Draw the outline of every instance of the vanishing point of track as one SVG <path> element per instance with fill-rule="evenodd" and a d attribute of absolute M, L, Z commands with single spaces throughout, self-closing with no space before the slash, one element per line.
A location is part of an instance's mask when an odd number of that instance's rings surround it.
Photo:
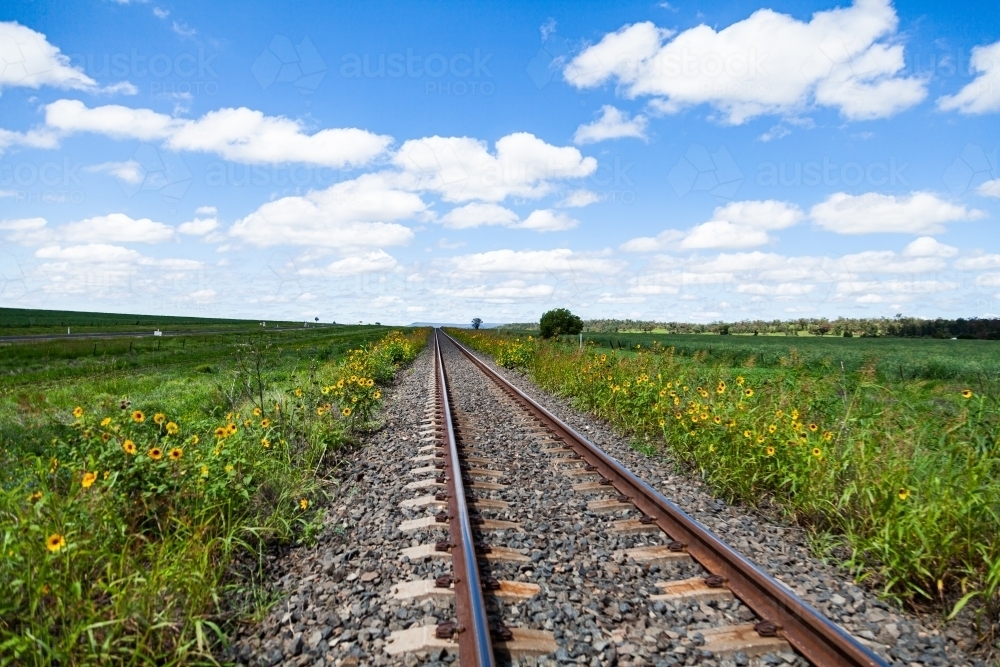
<path fill-rule="evenodd" d="M 681 600 L 718 599 L 720 595 L 734 595 L 756 615 L 755 622 L 705 631 L 705 650 L 724 653 L 738 651 L 752 655 L 791 649 L 817 667 L 887 665 L 880 657 L 743 556 L 641 479 L 490 368 L 451 337 L 436 328 L 433 339 L 436 393 L 426 421 L 432 426 L 433 454 L 426 456 L 440 473 L 434 482 L 440 490 L 433 498 L 446 507 L 434 517 L 435 522 L 448 525 L 449 539 L 433 545 L 436 552 L 451 552 L 452 574 L 437 578 L 434 586 L 454 589 L 455 620 L 439 624 L 428 641 L 457 647 L 461 665 L 483 667 L 495 665 L 495 653 L 539 655 L 556 649 L 551 633 L 504 626 L 496 608 L 491 609 L 486 599 L 491 595 L 518 595 L 517 582 L 496 581 L 480 569 L 497 548 L 475 540 L 476 526 L 488 523 L 469 509 L 481 503 L 487 508 L 490 501 L 477 499 L 470 464 L 486 462 L 467 446 L 472 434 L 462 431 L 455 416 L 441 344 L 452 345 L 504 392 L 554 445 L 542 451 L 554 457 L 552 466 L 578 480 L 573 490 L 605 496 L 587 505 L 594 511 L 638 510 L 639 518 L 616 522 L 622 531 L 664 532 L 668 543 L 661 546 L 641 546 L 624 555 L 640 563 L 663 563 L 692 559 L 705 570 L 702 576 L 659 584 L 665 593 L 660 598 Z"/>

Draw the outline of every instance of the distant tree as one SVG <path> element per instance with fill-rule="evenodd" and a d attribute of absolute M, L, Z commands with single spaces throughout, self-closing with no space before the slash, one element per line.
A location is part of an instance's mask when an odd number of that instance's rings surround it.
<path fill-rule="evenodd" d="M 729 326 L 727 325 L 722 325 L 719 329 L 719 334 L 722 335 L 729 335 L 730 333 Z"/>
<path fill-rule="evenodd" d="M 316 317 L 314 318 L 316 323 L 318 323 L 320 318 Z"/>
<path fill-rule="evenodd" d="M 473 329 L 478 330 L 482 324 L 482 322 L 483 322 L 481 318 L 476 317 L 471 320 L 471 324 Z"/>
<path fill-rule="evenodd" d="M 561 335 L 570 334 L 577 334 L 583 331 L 583 321 L 577 316 L 572 314 L 568 309 L 562 308 L 558 308 L 547 312 L 543 314 L 540 320 L 540 333 L 543 338 L 549 338 Z"/>

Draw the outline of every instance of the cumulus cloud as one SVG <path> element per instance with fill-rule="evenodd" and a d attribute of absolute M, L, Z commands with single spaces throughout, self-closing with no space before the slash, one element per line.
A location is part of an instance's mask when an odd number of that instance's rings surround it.
<path fill-rule="evenodd" d="M 147 218 L 135 219 L 123 213 L 113 213 L 102 216 L 97 216 L 66 224 L 55 230 L 59 237 L 70 242 L 85 243 L 101 242 L 114 243 L 137 243 L 156 244 L 175 239 L 175 231 L 173 227 Z"/>
<path fill-rule="evenodd" d="M 49 43 L 46 36 L 16 22 L 0 22 L 0 92 L 5 87 L 19 86 L 37 89 L 44 85 L 65 89 L 92 90 L 97 88 L 97 83 L 79 68 L 71 66 L 69 58 L 60 52 L 59 48 Z"/>
<path fill-rule="evenodd" d="M 119 105 L 111 105 L 89 108 L 78 100 L 59 100 L 45 107 L 46 126 L 63 133 L 90 132 L 120 139 L 133 139 L 152 142 L 157 141 L 170 150 L 213 153 L 227 160 L 252 164 L 295 162 L 339 168 L 364 165 L 385 152 L 392 138 L 355 128 L 330 128 L 309 134 L 301 122 L 280 116 L 265 116 L 262 112 L 245 108 L 225 108 L 209 112 L 196 120 L 176 118 L 147 109 L 135 109 Z"/>
<path fill-rule="evenodd" d="M 391 271 L 397 267 L 397 262 L 391 255 L 379 249 L 361 255 L 342 258 L 333 262 L 319 270 L 303 270 L 304 275 L 345 276 L 366 273 Z"/>
<path fill-rule="evenodd" d="M 182 234 L 196 236 L 203 236 L 210 233 L 218 228 L 218 220 L 214 217 L 201 218 L 197 217 L 190 221 L 184 222 L 178 226 L 177 231 Z"/>
<path fill-rule="evenodd" d="M 798 296 L 811 293 L 815 288 L 814 284 L 792 283 L 782 283 L 769 285 L 758 283 L 739 284 L 735 290 L 739 293 L 756 295 L 777 296 Z"/>
<path fill-rule="evenodd" d="M 368 174 L 353 180 L 338 183 L 324 190 L 311 192 L 305 195 L 286 197 L 264 204 L 252 213 L 236 222 L 229 231 L 232 236 L 259 247 L 289 244 L 338 249 L 365 248 L 405 245 L 413 238 L 413 232 L 407 227 L 395 222 L 421 214 L 426 210 L 426 204 L 415 194 L 396 189 L 382 175 Z"/>
<path fill-rule="evenodd" d="M 12 131 L 0 128 L 0 155 L 2 155 L 7 148 L 22 146 L 32 148 L 54 148 L 58 146 L 58 138 L 57 134 L 44 128 L 35 129 L 24 132 Z"/>
<path fill-rule="evenodd" d="M 580 89 L 593 88 L 613 80 L 626 98 L 650 97 L 653 109 L 672 114 L 691 106 L 707 103 L 720 112 L 728 123 L 739 124 L 757 116 L 773 114 L 792 115 L 813 105 L 837 108 L 843 117 L 854 120 L 889 117 L 924 100 L 927 86 L 923 79 L 898 76 L 905 66 L 902 45 L 889 43 L 897 33 L 898 17 L 888 0 L 856 0 L 853 6 L 814 13 L 809 23 L 765 8 L 746 18 L 718 31 L 704 24 L 676 34 L 647 22 L 626 25 L 580 53 L 562 71 L 567 82 Z"/>
<path fill-rule="evenodd" d="M 956 247 L 944 244 L 931 237 L 924 236 L 916 239 L 907 245 L 902 252 L 903 256 L 910 257 L 939 257 L 943 258 L 956 256 L 959 251 Z"/>
<path fill-rule="evenodd" d="M 753 247 L 765 244 L 770 240 L 766 231 L 747 226 L 737 225 L 725 220 L 713 220 L 696 226 L 690 230 L 680 243 L 678 247 L 686 249 L 729 248 L 744 248 Z"/>
<path fill-rule="evenodd" d="M 964 258 L 960 259 L 955 262 L 955 268 L 962 270 L 976 270 L 1000 268 L 1000 254 L 986 254 L 977 256 Z"/>
<path fill-rule="evenodd" d="M 436 290 L 435 293 L 441 296 L 453 298 L 480 299 L 490 303 L 507 303 L 520 299 L 534 299 L 550 297 L 554 291 L 554 287 L 547 284 L 531 284 L 518 280 L 502 281 L 494 286 L 479 285 L 453 290 Z"/>
<path fill-rule="evenodd" d="M 931 192 L 917 192 L 900 196 L 875 193 L 855 195 L 840 192 L 831 195 L 824 201 L 812 207 L 809 215 L 821 228 L 841 234 L 891 233 L 936 234 L 944 231 L 946 223 L 974 220 L 984 217 L 985 213 L 943 200 Z"/>
<path fill-rule="evenodd" d="M 733 202 L 715 209 L 711 220 L 697 225 L 686 232 L 678 230 L 666 230 L 655 237 L 640 237 L 629 240 L 621 246 L 622 250 L 630 252 L 652 252 L 676 249 L 747 248 L 766 244 L 773 241 L 766 231 L 784 229 L 799 223 L 805 216 L 797 205 L 774 200 L 750 200 Z"/>
<path fill-rule="evenodd" d="M 557 203 L 557 206 L 567 208 L 581 208 L 600 201 L 601 199 L 599 195 L 591 190 L 581 189 L 570 192 L 561 201 Z"/>
<path fill-rule="evenodd" d="M 7 240 L 25 245 L 37 245 L 64 242 L 79 244 L 137 243 L 156 244 L 175 239 L 175 229 L 169 225 L 146 218 L 134 219 L 124 213 L 112 213 L 107 215 L 91 217 L 51 228 L 44 218 L 36 218 L 0 221 L 0 231 L 8 231 Z"/>
<path fill-rule="evenodd" d="M 1000 111 L 1000 41 L 991 44 L 973 47 L 970 62 L 971 68 L 978 73 L 977 77 L 954 95 L 940 97 L 937 101 L 938 107 L 943 110 L 954 110 L 967 114 L 982 114 Z"/>
<path fill-rule="evenodd" d="M 88 166 L 83 170 L 89 173 L 106 173 L 115 177 L 127 183 L 134 184 L 142 183 L 145 177 L 145 170 L 139 162 L 133 159 L 122 162 L 107 162 L 96 165 Z"/>
<path fill-rule="evenodd" d="M 577 148 L 553 146 L 529 133 L 514 133 L 501 138 L 495 143 L 495 153 L 490 153 L 486 142 L 466 137 L 430 137 L 406 141 L 393 157 L 393 161 L 402 171 L 404 182 L 409 189 L 435 192 L 448 202 L 476 201 L 499 202 L 510 196 L 535 199 L 548 194 L 553 188 L 553 181 L 586 177 L 596 171 L 597 163 L 593 157 L 583 157 Z"/>
<path fill-rule="evenodd" d="M 628 114 L 610 105 L 603 105 L 601 110 L 602 114 L 600 118 L 591 123 L 580 125 L 574 135 L 573 141 L 578 145 L 594 143 L 611 139 L 626 138 L 636 138 L 645 140 L 648 121 L 645 116 L 640 115 L 630 118 Z"/>
<path fill-rule="evenodd" d="M 623 268 L 622 262 L 606 258 L 577 253 L 569 249 L 560 249 L 541 251 L 500 249 L 486 252 L 453 257 L 448 260 L 454 274 L 460 276 L 474 274 L 546 274 L 559 275 L 574 274 L 582 276 L 591 275 L 613 275 Z"/>
<path fill-rule="evenodd" d="M 446 228 L 463 229 L 495 225 L 510 226 L 517 223 L 519 219 L 518 215 L 513 211 L 497 204 L 491 203 L 472 203 L 452 209 L 440 219 Z"/>
<path fill-rule="evenodd" d="M 979 185 L 976 190 L 977 194 L 988 197 L 1000 198 L 1000 179 L 994 179 L 985 182 Z"/>
<path fill-rule="evenodd" d="M 40 248 L 33 254 L 40 262 L 36 268 L 38 275 L 43 279 L 42 291 L 49 293 L 74 295 L 87 294 L 100 298 L 109 298 L 119 302 L 134 289 L 143 290 L 145 297 L 156 292 L 158 282 L 190 279 L 202 266 L 201 262 L 177 258 L 156 258 L 143 255 L 137 251 L 120 246 L 102 243 L 88 243 L 68 246 L 52 245 Z"/>
<path fill-rule="evenodd" d="M 518 228 L 542 232 L 559 231 L 563 231 L 571 229 L 578 225 L 578 221 L 563 213 L 554 211 L 547 209 L 534 210 L 527 218 L 514 226 Z"/>

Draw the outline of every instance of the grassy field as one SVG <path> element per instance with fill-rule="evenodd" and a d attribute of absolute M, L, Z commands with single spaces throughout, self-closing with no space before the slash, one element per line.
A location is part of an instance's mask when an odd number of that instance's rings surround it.
<path fill-rule="evenodd" d="M 309 538 L 318 525 L 314 507 L 333 491 L 322 473 L 337 449 L 375 419 L 385 383 L 424 345 L 426 330 L 395 331 L 380 327 L 332 327 L 280 332 L 90 341 L 66 340 L 0 346 L 0 579 L 0 665 L 97 664 L 212 664 L 231 624 L 262 611 L 250 566 L 269 545 Z M 232 567 L 237 561 L 244 563 L 239 576 Z"/>
<path fill-rule="evenodd" d="M 586 336 L 583 351 L 575 340 L 547 341 L 510 334 L 453 330 L 453 335 L 494 356 L 501 365 L 525 370 L 544 388 L 572 399 L 578 407 L 609 421 L 647 455 L 667 455 L 701 475 L 722 496 L 750 504 L 775 506 L 811 531 L 817 550 L 832 557 L 887 596 L 920 608 L 973 615 L 985 643 L 997 643 L 1000 615 L 1000 342 L 958 340 L 779 338 L 651 334 Z"/>
<path fill-rule="evenodd" d="M 846 338 L 827 336 L 730 336 L 687 334 L 593 334 L 583 333 L 584 342 L 593 349 L 619 350 L 623 353 L 649 349 L 656 345 L 674 348 L 675 357 L 686 358 L 703 355 L 705 363 L 733 367 L 783 368 L 793 349 L 800 372 L 821 375 L 835 372 L 853 374 L 866 367 L 874 367 L 877 377 L 886 382 L 917 380 L 960 381 L 985 391 L 987 383 L 996 383 L 1000 377 L 1000 342 L 984 340 L 950 340 L 907 338 Z M 527 331 L 513 334 L 526 337 Z M 571 344 L 569 337 L 564 337 L 564 342 Z"/>
<path fill-rule="evenodd" d="M 260 321 L 211 318 L 103 313 L 25 309 L 0 308 L 0 336 L 18 336 L 38 334 L 65 334 L 70 327 L 72 333 L 133 332 L 137 331 L 150 332 L 158 328 L 165 331 L 250 331 L 260 329 Z M 267 327 L 301 327 L 303 322 L 267 321 Z"/>

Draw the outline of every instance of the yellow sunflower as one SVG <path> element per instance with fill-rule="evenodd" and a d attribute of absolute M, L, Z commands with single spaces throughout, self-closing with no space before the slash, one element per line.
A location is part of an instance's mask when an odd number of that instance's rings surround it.
<path fill-rule="evenodd" d="M 93 485 L 97 478 L 96 472 L 85 472 L 81 481 L 82 488 L 88 488 Z"/>
<path fill-rule="evenodd" d="M 152 447 L 148 452 L 148 456 L 152 459 L 156 461 L 160 460 L 163 455 L 162 449 L 158 447 Z"/>
<path fill-rule="evenodd" d="M 53 533 L 46 539 L 46 547 L 50 552 L 55 553 L 59 551 L 66 546 L 66 541 L 64 536 L 58 533 Z"/>
<path fill-rule="evenodd" d="M 130 455 L 134 455 L 136 453 L 137 449 L 135 444 L 132 440 L 128 439 L 123 443 L 122 447 L 125 452 Z"/>
<path fill-rule="evenodd" d="M 183 454 L 183 449 L 174 447 L 170 450 L 169 454 L 169 458 L 174 461 L 177 461 L 181 459 Z"/>
<path fill-rule="evenodd" d="M 133 411 L 131 416 L 134 422 L 141 423 L 145 421 L 145 416 L 143 412 L 139 410 L 135 410 L 137 411 Z"/>
<path fill-rule="evenodd" d="M 73 416 L 79 419 L 79 418 L 83 416 L 84 412 L 83 408 L 80 406 L 76 406 L 73 410 L 72 412 Z"/>

